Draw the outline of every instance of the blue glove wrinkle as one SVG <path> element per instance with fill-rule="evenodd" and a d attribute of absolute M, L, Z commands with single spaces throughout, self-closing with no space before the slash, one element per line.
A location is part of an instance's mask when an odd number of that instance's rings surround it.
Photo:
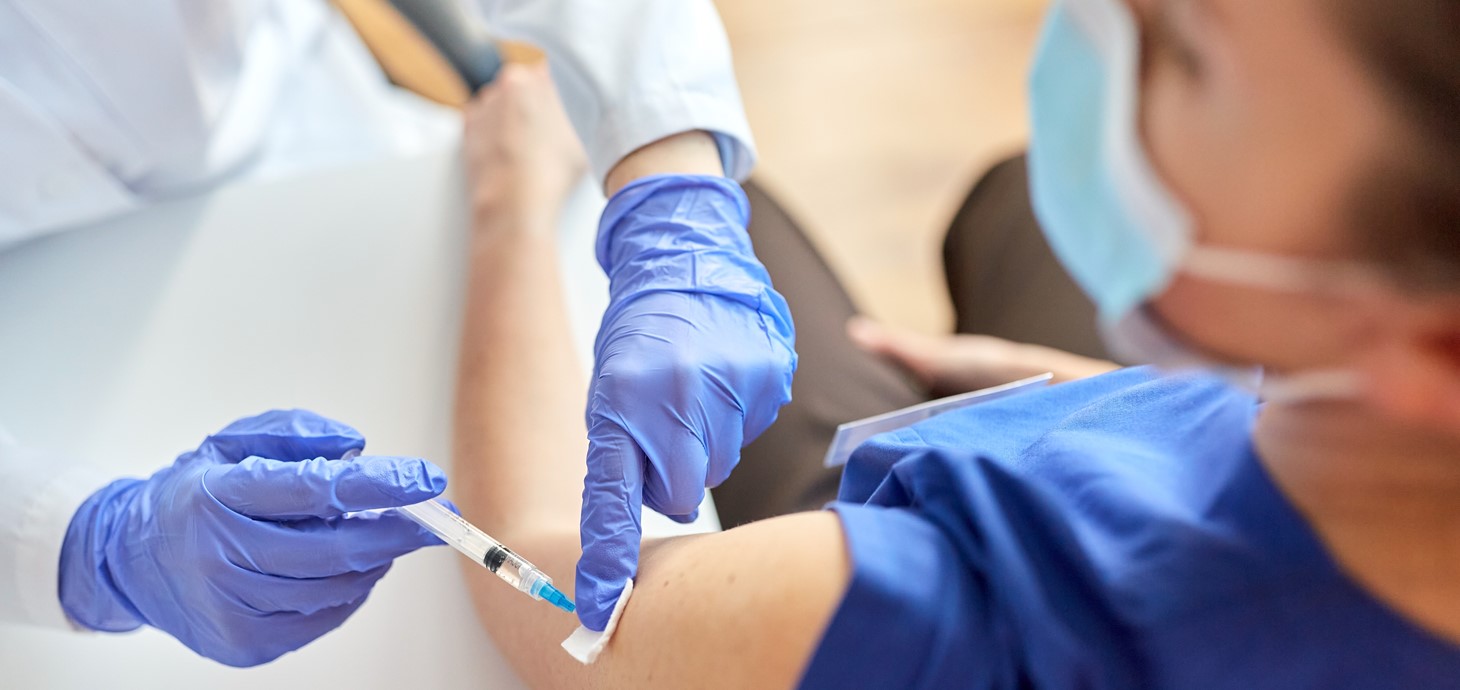
<path fill-rule="evenodd" d="M 352 427 L 305 410 L 277 410 L 236 421 L 206 439 L 199 450 L 207 449 L 237 460 L 252 455 L 287 461 L 298 461 L 320 457 L 338 458 L 353 450 L 357 452 L 365 447 L 365 438 Z"/>
<path fill-rule="evenodd" d="M 444 492 L 447 486 L 447 477 L 440 468 L 419 458 L 410 458 L 403 462 L 374 463 L 366 456 L 366 462 L 355 461 L 362 467 L 361 474 L 369 479 L 363 483 L 357 481 L 349 483 L 348 487 L 351 491 L 384 489 L 377 500 L 381 507 L 404 505 L 427 500 Z M 352 497 L 347 504 L 359 504 L 367 502 L 363 495 L 359 497 Z"/>
<path fill-rule="evenodd" d="M 602 631 L 622 589 L 624 564 L 637 564 L 639 539 L 642 533 L 641 512 L 644 462 L 641 452 L 612 420 L 601 416 L 590 420 L 589 439 L 599 439 L 597 461 L 590 462 L 583 495 L 582 545 L 586 553 L 592 548 L 600 557 L 580 559 L 576 574 L 576 601 L 582 624 L 592 630 Z M 585 616 L 582 609 L 589 607 L 589 613 Z"/>
<path fill-rule="evenodd" d="M 648 507 L 681 522 L 693 519 L 707 487 L 724 482 L 738 462 L 741 448 L 768 428 L 789 396 L 796 363 L 793 323 L 784 299 L 772 288 L 768 272 L 755 257 L 747 227 L 751 208 L 740 185 L 719 177 L 659 176 L 632 182 L 611 199 L 604 213 L 596 248 L 598 260 L 610 279 L 610 301 L 595 343 L 595 368 L 586 415 L 590 442 L 582 521 L 583 557 L 579 561 L 577 594 L 580 619 L 590 629 L 601 630 L 627 579 L 637 572 L 641 507 Z"/>
<path fill-rule="evenodd" d="M 327 460 L 320 458 L 298 462 L 286 462 L 268 458 L 250 457 L 236 464 L 214 467 L 207 476 L 208 490 L 224 505 L 249 517 L 273 520 L 292 520 L 310 517 L 334 517 L 345 513 L 419 503 L 440 494 L 446 487 L 446 477 L 440 469 L 420 459 L 383 456 L 361 456 L 350 460 Z"/>
<path fill-rule="evenodd" d="M 614 257 L 614 248 L 619 240 L 637 233 L 666 246 L 684 249 L 699 247 L 713 249 L 722 247 L 749 253 L 750 242 L 747 230 L 750 212 L 748 199 L 737 183 L 715 176 L 660 175 L 642 178 L 625 186 L 610 200 L 603 213 L 596 245 L 596 255 L 605 272 L 611 274 L 613 265 L 623 262 L 624 255 Z M 638 249 L 631 249 L 627 256 L 632 256 Z"/>
<path fill-rule="evenodd" d="M 129 495 L 139 490 L 144 481 L 135 479 L 121 479 L 113 482 L 100 490 L 89 500 L 81 506 L 70 525 L 62 547 L 60 567 L 62 573 L 73 572 L 85 574 L 86 577 L 62 578 L 58 584 L 58 592 L 64 611 L 73 622 L 89 629 L 107 632 L 123 632 L 136 629 L 145 623 L 142 615 L 117 588 L 105 558 L 104 547 L 109 541 L 116 514 Z"/>
<path fill-rule="evenodd" d="M 259 617 L 281 614 L 295 613 L 309 616 L 344 606 L 358 605 L 378 581 L 390 570 L 388 564 L 364 571 L 346 573 L 325 578 L 289 578 L 267 575 L 249 571 L 239 573 L 234 577 L 244 585 L 224 594 L 235 599 L 239 605 Z"/>
<path fill-rule="evenodd" d="M 298 648 L 339 625 L 360 606 L 396 557 L 440 541 L 394 513 L 342 516 L 343 512 L 400 505 L 430 498 L 446 487 L 444 473 L 421 459 L 371 456 L 349 461 L 323 460 L 364 444 L 355 430 L 306 411 L 270 412 L 234 423 L 147 480 L 118 480 L 87 499 L 72 519 L 61 552 L 58 592 L 63 609 L 77 624 L 96 630 L 121 631 L 147 624 L 167 632 L 201 655 L 235 666 L 259 665 Z M 299 461 L 283 461 L 265 456 L 277 452 Z"/>

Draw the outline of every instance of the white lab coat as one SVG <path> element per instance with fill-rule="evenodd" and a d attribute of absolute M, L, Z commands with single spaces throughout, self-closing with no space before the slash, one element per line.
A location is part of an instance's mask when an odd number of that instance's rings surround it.
<path fill-rule="evenodd" d="M 0 0 L 0 246 L 112 216 L 154 201 L 240 179 L 282 175 L 296 170 L 439 146 L 460 129 L 454 114 L 391 88 L 344 19 L 318 0 Z M 468 0 L 500 36 L 530 41 L 545 49 L 573 123 L 588 150 L 591 166 L 600 180 L 624 156 L 645 144 L 676 133 L 700 129 L 715 133 L 728 175 L 744 180 L 754 163 L 754 148 L 730 64 L 728 44 L 711 0 Z M 0 621 L 70 628 L 57 599 L 58 558 L 70 517 L 86 498 L 112 478 L 87 467 L 84 459 L 47 458 L 44 449 L 24 448 L 24 429 L 10 429 L 19 443 L 0 431 Z"/>

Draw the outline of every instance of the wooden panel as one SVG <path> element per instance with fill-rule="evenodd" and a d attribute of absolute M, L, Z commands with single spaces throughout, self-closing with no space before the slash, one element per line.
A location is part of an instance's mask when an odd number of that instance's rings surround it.
<path fill-rule="evenodd" d="M 764 156 L 759 175 L 802 221 L 867 313 L 926 331 L 946 330 L 951 320 L 938 252 L 946 225 L 977 175 L 996 159 L 1021 148 L 1027 133 L 1024 80 L 1045 0 L 720 0 L 719 5 L 736 53 L 736 63 L 749 114 Z"/>
<path fill-rule="evenodd" d="M 462 107 L 469 98 L 468 87 L 446 59 L 418 30 L 385 0 L 331 0 L 351 23 L 387 75 L 393 82 L 430 100 L 453 107 Z"/>

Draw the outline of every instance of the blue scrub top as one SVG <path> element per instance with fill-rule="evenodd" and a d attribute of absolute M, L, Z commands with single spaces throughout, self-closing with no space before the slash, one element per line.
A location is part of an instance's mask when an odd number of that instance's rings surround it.
<path fill-rule="evenodd" d="M 856 450 L 845 472 L 836 509 L 842 521 L 853 564 L 853 580 L 802 680 L 810 688 L 1337 688 L 1460 688 L 1460 649 L 1416 627 L 1372 598 L 1344 574 L 1262 468 L 1249 440 L 1257 405 L 1252 397 L 1208 376 L 1163 377 L 1148 369 L 1132 369 L 976 406 L 875 438 Z"/>

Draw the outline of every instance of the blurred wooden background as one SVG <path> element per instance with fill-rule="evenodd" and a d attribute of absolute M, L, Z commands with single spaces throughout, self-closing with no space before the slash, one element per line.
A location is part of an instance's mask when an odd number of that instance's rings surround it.
<path fill-rule="evenodd" d="M 1027 134 L 1024 83 L 1045 0 L 716 0 L 730 36 L 744 98 L 763 156 L 756 177 L 779 196 L 830 261 L 866 314 L 931 333 L 948 330 L 951 319 L 939 252 L 946 225 L 979 174 L 997 160 L 1021 149 Z M 331 0 L 351 18 L 396 81 L 449 104 L 464 101 L 466 91 L 441 60 L 401 31 L 384 0 Z"/>
<path fill-rule="evenodd" d="M 945 227 L 977 176 L 994 161 L 1021 148 L 1027 135 L 1024 82 L 1045 0 L 717 0 L 735 52 L 736 65 L 750 119 L 763 155 L 757 175 L 801 221 L 868 315 L 931 332 L 946 330 L 952 321 L 941 276 L 940 245 Z"/>

